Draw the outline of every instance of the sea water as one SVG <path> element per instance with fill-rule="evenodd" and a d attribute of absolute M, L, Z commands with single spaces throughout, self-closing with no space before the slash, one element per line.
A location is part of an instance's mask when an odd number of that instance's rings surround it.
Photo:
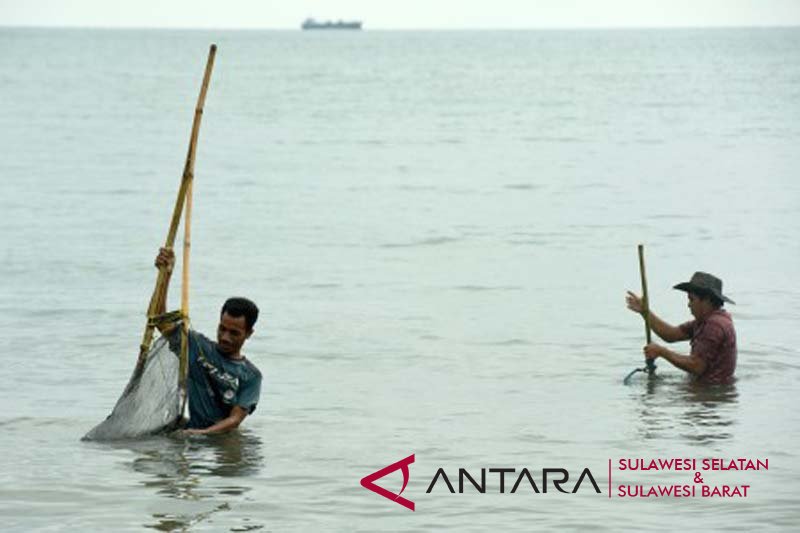
<path fill-rule="evenodd" d="M 285 531 L 641 529 L 789 530 L 800 522 L 797 384 L 800 371 L 799 251 L 800 29 L 418 32 L 115 31 L 2 28 L 0 37 L 0 331 L 5 347 L 0 353 L 0 516 L 3 530 L 102 530 Z M 118 444 L 82 443 L 79 437 L 109 413 L 133 369 L 155 274 L 153 259 L 164 239 L 183 164 L 207 50 L 212 41 L 219 46 L 199 139 L 195 177 L 190 295 L 193 327 L 213 336 L 221 302 L 231 294 L 251 297 L 263 311 L 245 353 L 264 373 L 261 402 L 239 431 L 219 438 L 156 438 Z M 658 381 L 637 376 L 627 388 L 621 378 L 642 363 L 643 322 L 623 305 L 625 290 L 641 291 L 636 249 L 644 243 L 652 309 L 672 324 L 690 319 L 684 294 L 671 289 L 699 269 L 721 276 L 738 332 L 737 383 L 724 389 L 697 388 L 665 361 L 658 361 Z M 624 499 L 608 487 L 609 460 L 669 458 L 769 459 L 768 472 L 708 475 L 707 483 L 751 484 L 747 498 Z M 584 468 L 590 469 L 602 494 L 585 482 L 576 494 L 499 491 L 496 474 L 483 494 L 469 484 L 458 494 L 458 472 L 504 467 L 531 470 L 538 485 L 543 468 L 567 469 L 573 483 Z M 359 486 L 360 478 L 414 453 L 404 497 L 416 503 L 414 513 Z M 693 486 L 692 472 L 671 472 L 645 481 Z M 439 467 L 453 479 L 455 495 L 440 483 L 426 492 Z M 378 483 L 397 494 L 403 481 L 399 470 Z M 613 483 L 638 483 L 613 466 Z M 175 278 L 169 308 L 178 307 L 179 279 Z"/>

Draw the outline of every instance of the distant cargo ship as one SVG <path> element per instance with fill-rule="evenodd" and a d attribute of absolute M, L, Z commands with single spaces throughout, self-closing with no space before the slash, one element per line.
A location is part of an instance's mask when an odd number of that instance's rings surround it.
<path fill-rule="evenodd" d="M 301 25 L 302 30 L 325 30 L 329 29 L 336 30 L 362 30 L 362 21 L 344 21 L 340 20 L 336 21 L 318 21 L 312 18 L 307 18 Z"/>

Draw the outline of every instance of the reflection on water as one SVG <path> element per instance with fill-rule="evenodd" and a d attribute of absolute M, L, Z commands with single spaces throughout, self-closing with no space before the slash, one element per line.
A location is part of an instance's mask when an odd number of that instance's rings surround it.
<path fill-rule="evenodd" d="M 723 385 L 709 385 L 700 383 L 685 376 L 664 376 L 656 375 L 642 380 L 640 392 L 636 393 L 641 404 L 641 413 L 638 430 L 644 439 L 664 439 L 684 442 L 693 445 L 709 445 L 732 438 L 737 419 L 738 393 L 735 383 Z"/>
<path fill-rule="evenodd" d="M 734 383 L 723 385 L 704 385 L 694 381 L 685 382 L 681 396 L 686 407 L 683 423 L 686 428 L 682 438 L 701 444 L 707 444 L 732 438 L 737 419 L 736 413 L 738 405 L 738 392 Z"/>
<path fill-rule="evenodd" d="M 163 497 L 180 501 L 161 507 L 175 511 L 152 513 L 156 523 L 145 524 L 146 527 L 162 531 L 184 530 L 205 521 L 221 511 L 228 511 L 251 489 L 246 483 L 236 482 L 237 478 L 253 477 L 259 473 L 264 462 L 261 439 L 257 435 L 244 431 L 233 431 L 226 434 L 188 437 L 173 435 L 113 444 L 135 452 L 136 456 L 131 463 L 132 469 L 148 476 L 142 483 L 144 487 L 155 490 L 156 494 Z M 250 524 L 245 529 L 260 529 L 262 525 Z M 193 502 L 205 502 L 213 505 L 185 505 Z"/>

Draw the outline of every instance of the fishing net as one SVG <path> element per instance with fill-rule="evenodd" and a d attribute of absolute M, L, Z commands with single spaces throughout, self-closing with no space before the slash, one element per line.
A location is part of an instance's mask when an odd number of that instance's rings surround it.
<path fill-rule="evenodd" d="M 110 415 L 85 435 L 83 440 L 107 440 L 130 439 L 170 431 L 182 426 L 188 418 L 188 402 L 183 401 L 184 396 L 179 385 L 179 359 L 177 354 L 171 350 L 167 337 L 162 336 L 154 342 L 145 359 L 137 365 L 130 380 Z"/>
<path fill-rule="evenodd" d="M 171 267 L 157 259 L 159 271 L 147 314 L 148 320 L 140 346 L 139 356 L 132 376 L 110 415 L 85 435 L 84 440 L 107 440 L 130 439 L 167 431 L 183 426 L 189 417 L 186 383 L 188 366 L 188 329 L 172 330 L 180 319 L 188 320 L 189 313 L 188 296 L 190 234 L 195 153 L 202 113 L 217 46 L 212 44 L 210 50 L 195 113 L 186 161 L 166 240 L 162 251 L 172 250 L 181 216 L 185 206 L 183 257 L 183 271 L 181 291 L 181 310 L 169 313 L 163 313 L 171 271 Z M 169 340 L 165 335 L 153 342 L 154 328 L 163 328 L 169 322 L 169 329 L 181 338 L 181 347 L 177 354 L 171 348 Z"/>

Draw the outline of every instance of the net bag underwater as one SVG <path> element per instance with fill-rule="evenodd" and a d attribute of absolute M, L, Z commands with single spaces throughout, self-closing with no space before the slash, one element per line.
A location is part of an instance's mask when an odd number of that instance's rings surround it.
<path fill-rule="evenodd" d="M 196 148 L 203 108 L 216 52 L 216 45 L 211 44 L 202 84 L 196 107 L 188 151 L 178 194 L 164 247 L 172 250 L 182 212 L 185 212 L 183 250 L 181 294 L 181 310 L 168 313 L 164 313 L 166 291 L 171 271 L 168 266 L 160 265 L 158 275 L 147 313 L 148 318 L 140 345 L 138 358 L 132 376 L 110 415 L 85 435 L 83 440 L 105 440 L 128 439 L 165 432 L 183 426 L 189 419 L 188 399 L 186 392 L 188 373 L 188 334 L 189 312 L 188 298 L 192 195 L 192 188 Z M 169 328 L 178 327 L 180 334 L 180 349 L 173 343 L 168 342 L 172 332 L 160 337 L 154 342 L 154 328 L 168 324 Z"/>
<path fill-rule="evenodd" d="M 188 418 L 188 402 L 184 401 L 179 385 L 180 367 L 179 355 L 173 352 L 166 337 L 160 337 L 152 345 L 141 365 L 137 365 L 125 389 L 109 416 L 85 435 L 84 440 L 105 440 L 128 439 L 166 432 L 179 428 Z"/>

